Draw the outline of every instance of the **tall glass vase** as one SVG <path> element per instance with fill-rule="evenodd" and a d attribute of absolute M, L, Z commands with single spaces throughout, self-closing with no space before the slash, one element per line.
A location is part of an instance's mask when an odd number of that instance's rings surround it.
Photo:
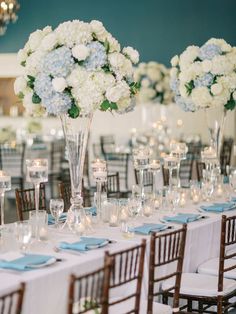
<path fill-rule="evenodd" d="M 78 118 L 74 119 L 71 118 L 67 115 L 61 115 L 61 120 L 65 138 L 68 156 L 70 173 L 71 185 L 71 201 L 70 212 L 74 213 L 75 219 L 75 223 L 81 222 L 85 216 L 85 213 L 83 208 L 82 185 L 83 170 L 88 139 L 91 123 L 93 115 L 91 112 L 86 114 L 81 114 Z"/>
<path fill-rule="evenodd" d="M 220 156 L 224 131 L 225 124 L 226 120 L 227 110 L 222 106 L 220 107 L 215 107 L 206 109 L 205 112 L 206 121 L 209 131 L 211 139 L 211 141 L 210 146 L 215 149 L 215 150 L 217 157 L 218 162 L 220 162 Z"/>

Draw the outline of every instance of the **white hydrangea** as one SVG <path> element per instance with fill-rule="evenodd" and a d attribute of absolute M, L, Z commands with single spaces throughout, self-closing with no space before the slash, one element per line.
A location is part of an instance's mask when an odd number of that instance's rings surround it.
<path fill-rule="evenodd" d="M 35 76 L 37 75 L 41 68 L 41 61 L 45 55 L 46 52 L 42 50 L 37 50 L 29 56 L 26 62 L 25 69 L 25 73 L 29 74 L 27 75 Z"/>
<path fill-rule="evenodd" d="M 88 78 L 89 74 L 86 70 L 86 69 L 81 66 L 78 65 L 70 74 L 67 78 L 67 82 L 69 86 L 74 87 L 82 85 Z"/>
<path fill-rule="evenodd" d="M 77 45 L 72 48 L 72 53 L 73 57 L 77 59 L 78 61 L 82 61 L 86 59 L 89 55 L 89 52 L 90 54 L 89 48 L 84 45 L 80 44 L 81 45 Z"/>
<path fill-rule="evenodd" d="M 222 92 L 223 88 L 223 87 L 220 83 L 216 83 L 212 85 L 211 88 L 211 93 L 214 95 L 218 95 Z"/>
<path fill-rule="evenodd" d="M 179 59 L 178 55 L 175 55 L 171 60 L 171 64 L 174 68 L 175 67 L 179 64 Z"/>
<path fill-rule="evenodd" d="M 92 32 L 95 34 L 96 38 L 100 41 L 105 42 L 106 39 L 108 35 L 108 33 L 104 26 L 103 26 L 102 22 L 96 20 L 92 20 L 90 23 Z"/>
<path fill-rule="evenodd" d="M 27 82 L 24 76 L 21 76 L 17 78 L 16 79 L 14 83 L 14 91 L 16 95 L 19 95 L 21 93 L 25 94 L 24 93 L 27 88 Z"/>
<path fill-rule="evenodd" d="M 124 48 L 123 48 L 122 52 L 130 59 L 133 64 L 137 64 L 139 60 L 139 55 L 138 51 L 134 49 L 131 47 L 126 47 Z"/>
<path fill-rule="evenodd" d="M 52 32 L 52 33 L 47 34 L 42 40 L 40 47 L 41 48 L 44 50 L 49 51 L 50 51 L 56 46 L 58 42 L 56 34 Z"/>
<path fill-rule="evenodd" d="M 120 79 L 125 76 L 129 77 L 130 76 L 132 75 L 133 71 L 133 67 L 131 61 L 126 58 L 123 54 L 116 52 L 109 54 L 108 59 L 111 66 L 111 67 L 118 76 Z"/>
<path fill-rule="evenodd" d="M 209 91 L 207 87 L 196 87 L 198 88 L 194 88 L 191 94 L 192 101 L 197 105 L 195 106 L 206 108 L 206 107 L 210 107 L 212 102 L 212 96 L 211 96 Z"/>
<path fill-rule="evenodd" d="M 20 65 L 21 64 L 26 61 L 26 60 L 28 57 L 27 49 L 23 48 L 25 49 L 20 49 L 17 54 L 17 61 Z"/>
<path fill-rule="evenodd" d="M 57 77 L 53 79 L 52 82 L 53 87 L 56 92 L 63 92 L 67 86 L 67 82 L 66 82 L 65 78 L 61 77 Z"/>
<path fill-rule="evenodd" d="M 127 83 L 123 81 L 121 81 L 114 86 L 108 89 L 107 88 L 106 94 L 106 98 L 111 102 L 117 103 L 120 99 L 130 97 L 130 89 Z"/>
<path fill-rule="evenodd" d="M 195 46 L 190 46 L 180 55 L 179 62 L 180 67 L 184 70 L 186 70 L 191 63 L 198 57 L 199 53 L 199 47 Z"/>
<path fill-rule="evenodd" d="M 113 75 L 109 73 L 100 72 L 96 72 L 93 74 L 91 74 L 91 78 L 92 78 L 94 82 L 102 92 L 103 93 L 108 89 L 114 86 L 116 82 L 114 77 Z"/>
<path fill-rule="evenodd" d="M 34 32 L 30 34 L 29 41 L 28 39 L 27 45 L 31 51 L 32 52 L 36 51 L 36 50 L 40 45 L 44 37 L 52 31 L 52 28 L 48 26 L 41 30 L 37 30 Z"/>
<path fill-rule="evenodd" d="M 215 56 L 212 61 L 212 67 L 211 72 L 216 75 L 224 75 L 229 73 L 233 71 L 234 67 L 233 62 L 232 64 L 226 55 L 218 55 L 220 56 Z"/>
<path fill-rule="evenodd" d="M 118 41 L 109 33 L 108 33 L 106 38 L 109 44 L 109 52 L 120 52 L 120 45 Z"/>

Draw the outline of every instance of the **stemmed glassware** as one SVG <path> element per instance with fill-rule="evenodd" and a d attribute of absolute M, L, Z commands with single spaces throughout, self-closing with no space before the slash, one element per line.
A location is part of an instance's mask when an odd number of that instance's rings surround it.
<path fill-rule="evenodd" d="M 51 199 L 50 202 L 50 210 L 51 214 L 55 220 L 55 228 L 58 228 L 59 224 L 59 221 L 60 217 L 64 210 L 64 203 L 63 199 Z"/>
<path fill-rule="evenodd" d="M 144 172 L 149 166 L 149 162 L 151 154 L 151 150 L 147 147 L 139 147 L 141 148 L 134 149 L 133 152 L 134 168 L 139 171 L 139 178 L 140 176 L 139 183 L 140 189 L 141 205 L 141 209 L 143 209 L 144 204 L 145 200 L 144 181 L 143 183 L 144 177 Z"/>
<path fill-rule="evenodd" d="M 179 192 L 178 187 L 171 187 L 173 188 L 169 189 L 168 194 L 168 199 L 172 207 L 172 211 L 174 215 L 176 213 L 176 209 L 179 204 L 180 198 L 180 190 Z"/>
<path fill-rule="evenodd" d="M 105 183 L 107 180 L 107 168 L 106 161 L 98 159 L 96 159 L 92 164 L 93 177 L 94 177 L 96 184 L 97 188 L 96 197 L 97 215 L 99 221 L 101 221 L 102 213 L 101 214 L 102 208 L 101 210 L 102 198 L 101 200 L 102 184 Z"/>
<path fill-rule="evenodd" d="M 20 251 L 25 252 L 30 242 L 32 234 L 32 227 L 29 221 L 22 221 L 16 223 L 16 239 L 20 246 Z"/>
<path fill-rule="evenodd" d="M 158 196 L 158 191 L 157 187 L 158 181 L 158 174 L 160 171 L 160 166 L 161 168 L 160 161 L 158 160 L 152 160 L 150 164 L 149 165 L 149 171 L 153 173 L 153 196 L 155 200 Z"/>
<path fill-rule="evenodd" d="M 11 190 L 11 177 L 4 171 L 0 171 L 0 214 L 1 228 L 5 227 L 4 226 L 4 203 L 5 191 L 7 191 Z"/>

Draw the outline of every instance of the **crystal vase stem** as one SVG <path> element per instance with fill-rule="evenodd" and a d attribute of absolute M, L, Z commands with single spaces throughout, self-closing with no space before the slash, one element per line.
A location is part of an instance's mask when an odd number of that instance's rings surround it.
<path fill-rule="evenodd" d="M 144 177 L 144 169 L 140 169 L 139 173 L 140 179 L 139 185 L 140 187 L 141 203 L 141 207 L 143 208 L 145 200 L 144 183 L 143 185 Z"/>
<path fill-rule="evenodd" d="M 153 171 L 153 197 L 156 198 L 158 197 L 157 185 L 158 181 L 158 171 Z"/>
<path fill-rule="evenodd" d="M 0 206 L 1 212 L 0 210 L 1 216 L 1 227 L 5 226 L 4 225 L 4 195 L 5 197 L 4 193 L 5 194 L 4 192 L 0 192 Z"/>
<path fill-rule="evenodd" d="M 101 216 L 102 212 L 102 207 L 101 203 L 102 203 L 101 199 L 102 183 L 103 182 L 99 181 L 96 183 L 97 189 L 96 199 L 97 211 L 97 215 L 98 221 L 101 221 L 102 215 Z"/>

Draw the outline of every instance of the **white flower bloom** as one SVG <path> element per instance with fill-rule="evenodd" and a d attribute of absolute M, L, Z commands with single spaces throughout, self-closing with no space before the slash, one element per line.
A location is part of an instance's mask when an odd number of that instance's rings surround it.
<path fill-rule="evenodd" d="M 72 53 L 73 57 L 77 59 L 78 61 L 82 61 L 86 59 L 89 55 L 90 51 L 89 52 L 89 48 L 86 47 L 87 46 L 80 44 L 82 45 L 76 45 L 76 46 L 72 48 Z"/>
<path fill-rule="evenodd" d="M 141 82 L 141 86 L 144 87 L 148 87 L 150 84 L 150 80 L 148 78 L 144 78 Z"/>
<path fill-rule="evenodd" d="M 14 91 L 16 95 L 20 95 L 18 94 L 22 93 L 24 94 L 25 89 L 26 91 L 27 86 L 27 82 L 25 78 L 23 77 L 25 76 L 21 76 L 17 78 L 16 79 L 14 83 Z"/>
<path fill-rule="evenodd" d="M 67 86 L 67 84 L 66 80 L 62 77 L 57 77 L 53 79 L 52 82 L 53 87 L 56 92 L 63 92 Z"/>
<path fill-rule="evenodd" d="M 70 74 L 67 78 L 67 81 L 68 85 L 74 87 L 82 85 L 87 79 L 89 75 L 87 71 L 82 67 L 81 66 L 77 66 Z"/>
<path fill-rule="evenodd" d="M 211 106 L 212 102 L 212 96 L 211 96 L 207 87 L 197 87 L 192 90 L 191 97 L 193 102 L 199 107 L 206 108 Z"/>
<path fill-rule="evenodd" d="M 207 73 L 211 71 L 212 67 L 212 61 L 210 60 L 206 60 L 208 59 L 204 60 L 203 59 L 202 64 L 201 62 L 203 72 Z"/>
<path fill-rule="evenodd" d="M 27 50 L 25 49 L 20 49 L 17 54 L 17 60 L 19 63 L 20 65 L 23 61 L 24 63 L 28 57 Z"/>
<path fill-rule="evenodd" d="M 180 56 L 179 63 L 180 67 L 183 70 L 187 69 L 190 64 L 198 57 L 199 53 L 199 47 L 195 46 L 189 46 Z"/>
<path fill-rule="evenodd" d="M 123 48 L 122 52 L 130 59 L 133 64 L 134 64 L 138 63 L 139 59 L 139 55 L 138 51 L 134 49 L 131 47 L 127 47 Z"/>
<path fill-rule="evenodd" d="M 170 76 L 171 78 L 175 78 L 176 77 L 178 73 L 178 69 L 175 67 L 174 67 L 170 69 Z"/>
<path fill-rule="evenodd" d="M 170 61 L 172 66 L 175 67 L 179 64 L 179 59 L 178 55 L 176 55 L 170 60 L 172 61 Z"/>
<path fill-rule="evenodd" d="M 101 72 L 96 72 L 90 75 L 91 78 L 98 87 L 103 93 L 109 88 L 110 88 L 115 85 L 115 79 L 113 75 L 108 73 L 103 72 L 105 71 L 99 71 Z"/>
<path fill-rule="evenodd" d="M 148 67 L 147 71 L 147 75 L 150 79 L 152 81 L 159 81 L 161 78 L 161 72 L 156 69 L 157 68 L 152 67 Z"/>
<path fill-rule="evenodd" d="M 184 84 L 190 81 L 195 79 L 197 75 L 196 72 L 195 72 L 189 67 L 187 70 L 180 72 L 179 77 L 180 81 L 183 81 L 184 83 Z"/>
<path fill-rule="evenodd" d="M 118 41 L 109 33 L 108 34 L 106 38 L 109 43 L 109 52 L 120 52 L 120 45 Z"/>
<path fill-rule="evenodd" d="M 54 32 L 50 33 L 43 38 L 41 44 L 42 49 L 47 50 L 45 51 L 50 51 L 56 46 L 57 42 L 57 37 Z"/>
<path fill-rule="evenodd" d="M 27 75 L 36 76 L 40 70 L 41 68 L 41 61 L 45 55 L 46 53 L 45 51 L 41 50 L 37 50 L 28 57 L 25 68 L 25 73 L 27 73 Z"/>
<path fill-rule="evenodd" d="M 47 26 L 42 30 L 37 30 L 31 34 L 29 38 L 28 43 L 27 43 L 31 51 L 36 51 L 36 50 L 40 45 L 42 41 L 43 38 L 52 31 L 51 27 Z"/>
<path fill-rule="evenodd" d="M 181 81 L 179 88 L 180 95 L 184 98 L 187 98 L 188 96 L 187 90 L 185 86 L 185 81 L 184 83 L 182 82 Z"/>
<path fill-rule="evenodd" d="M 235 91 L 232 96 L 233 96 L 233 98 L 236 102 L 236 91 Z"/>
<path fill-rule="evenodd" d="M 133 72 L 133 69 L 131 61 L 126 58 L 123 54 L 116 52 L 115 52 L 108 55 L 108 60 L 112 68 L 117 75 L 122 79 L 122 77 L 127 76 L 127 77 L 132 76 Z"/>
<path fill-rule="evenodd" d="M 211 87 L 211 91 L 213 95 L 218 95 L 222 92 L 223 88 L 221 84 L 217 83 L 215 85 L 214 83 Z"/>
<path fill-rule="evenodd" d="M 227 57 L 226 55 L 218 55 L 220 56 L 215 56 L 212 61 L 212 68 L 211 72 L 214 74 L 219 75 L 225 75 L 233 71 L 234 70 L 234 66 L 233 65 Z"/>
<path fill-rule="evenodd" d="M 118 107 L 118 110 L 123 110 L 125 109 L 130 105 L 131 101 L 130 97 L 125 97 L 127 98 L 122 98 L 116 103 Z"/>
<path fill-rule="evenodd" d="M 105 94 L 108 101 L 116 103 L 118 101 L 123 98 L 130 97 L 130 89 L 127 83 L 123 81 L 121 81 L 114 86 L 108 89 Z"/>
<path fill-rule="evenodd" d="M 105 28 L 102 23 L 102 22 L 96 20 L 92 20 L 90 23 L 93 34 L 94 32 L 96 36 L 99 41 L 103 41 L 103 42 L 105 41 L 108 34 L 107 30 Z"/>

